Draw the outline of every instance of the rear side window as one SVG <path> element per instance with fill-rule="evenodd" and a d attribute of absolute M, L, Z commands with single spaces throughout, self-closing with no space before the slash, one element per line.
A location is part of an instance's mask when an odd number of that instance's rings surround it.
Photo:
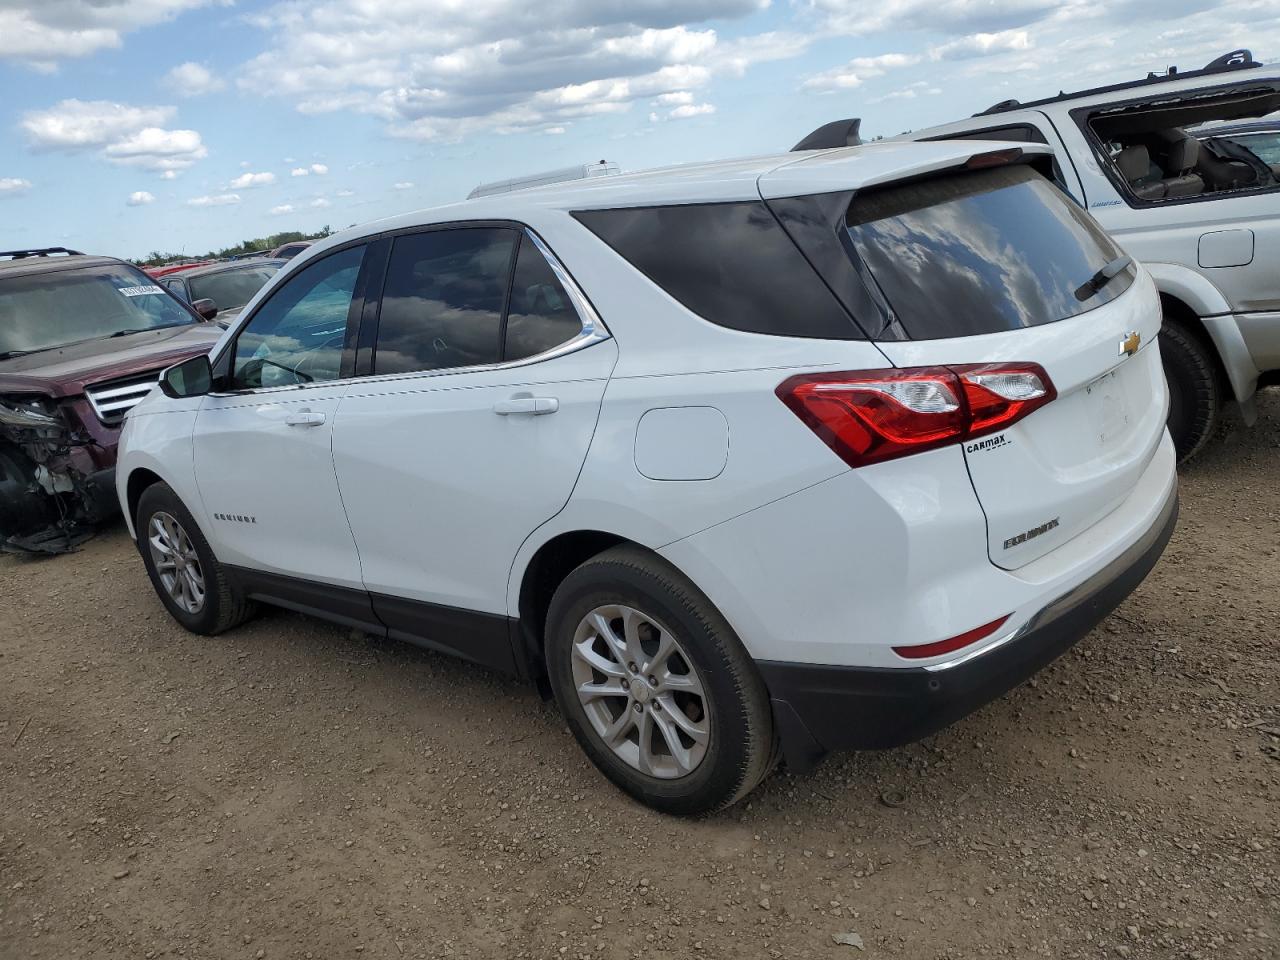
<path fill-rule="evenodd" d="M 693 312 L 714 324 L 748 332 L 782 336 L 833 339 L 865 339 L 863 334 L 761 201 L 602 210 L 578 211 L 572 215 L 663 290 Z"/>
<path fill-rule="evenodd" d="M 547 351 L 577 336 L 582 330 L 582 322 L 566 291 L 533 241 L 526 235 L 521 238 L 511 290 L 509 310 L 506 323 L 504 360 L 509 361 L 527 358 Z"/>
<path fill-rule="evenodd" d="M 1039 325 L 1079 315 L 1121 295 L 1132 283 L 1136 271 L 1132 266 L 1085 300 L 1076 293 L 1103 267 L 1122 254 L 1091 217 L 1027 165 L 1017 165 L 952 175 L 889 187 L 854 196 L 845 224 L 855 252 L 867 267 L 911 339 L 963 337 Z"/>
<path fill-rule="evenodd" d="M 500 360 L 502 319 L 513 255 L 520 235 L 508 228 L 458 228 L 396 237 L 393 243 L 382 298 L 374 360 L 374 373 L 382 375 L 496 363 Z"/>

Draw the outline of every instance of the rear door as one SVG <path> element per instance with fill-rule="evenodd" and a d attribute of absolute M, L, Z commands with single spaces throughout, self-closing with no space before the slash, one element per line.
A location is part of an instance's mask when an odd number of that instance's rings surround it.
<path fill-rule="evenodd" d="M 855 194 L 843 222 L 851 253 L 894 314 L 898 339 L 880 339 L 879 347 L 895 366 L 912 367 L 1011 362 L 1039 364 L 1058 393 L 1054 400 L 1004 430 L 965 443 L 965 455 L 972 483 L 986 514 L 991 562 L 1009 569 L 1020 568 L 1077 535 L 1122 504 L 1156 452 L 1164 434 L 1166 391 L 1156 343 L 1160 318 L 1153 286 L 1134 264 L 1120 268 L 1122 253 L 1084 212 L 1027 166 L 1015 165 L 983 170 L 966 170 Z M 1116 276 L 1101 284 L 1099 271 L 1110 264 Z"/>
<path fill-rule="evenodd" d="M 616 350 L 561 267 L 551 261 L 532 234 L 509 226 L 455 226 L 393 237 L 380 307 L 364 319 L 374 329 L 357 363 L 369 373 L 344 398 L 333 435 L 336 470 L 373 605 L 393 636 L 420 641 L 493 666 L 510 668 L 506 600 L 509 571 L 519 546 L 534 529 L 558 512 L 568 500 L 589 447 Z"/>

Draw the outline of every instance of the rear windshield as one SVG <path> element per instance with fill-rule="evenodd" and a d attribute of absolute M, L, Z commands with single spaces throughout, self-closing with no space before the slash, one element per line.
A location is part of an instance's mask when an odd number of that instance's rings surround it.
<path fill-rule="evenodd" d="M 85 340 L 197 322 L 195 317 L 143 272 L 121 264 L 104 265 L 24 275 L 0 280 L 0 356 L 47 349 Z"/>
<path fill-rule="evenodd" d="M 279 269 L 277 263 L 224 271 L 204 276 L 194 277 L 189 280 L 191 300 L 213 299 L 219 311 L 238 309 L 244 306 Z"/>
<path fill-rule="evenodd" d="M 1114 299 L 1130 286 L 1136 273 L 1132 266 L 1083 300 L 1076 294 L 1100 269 L 1123 254 L 1088 214 L 1027 165 L 1015 165 L 908 183 L 854 196 L 845 224 L 855 250 L 880 287 L 906 333 L 911 339 L 933 339 L 977 335 L 1045 324 L 1078 315 Z"/>

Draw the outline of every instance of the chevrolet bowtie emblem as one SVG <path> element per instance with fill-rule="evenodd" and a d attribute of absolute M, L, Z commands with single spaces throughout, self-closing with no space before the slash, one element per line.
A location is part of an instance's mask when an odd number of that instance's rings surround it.
<path fill-rule="evenodd" d="M 1119 354 L 1127 356 L 1131 356 L 1135 354 L 1139 348 L 1141 341 L 1141 335 L 1137 331 L 1133 331 L 1128 334 L 1126 338 L 1119 343 Z"/>

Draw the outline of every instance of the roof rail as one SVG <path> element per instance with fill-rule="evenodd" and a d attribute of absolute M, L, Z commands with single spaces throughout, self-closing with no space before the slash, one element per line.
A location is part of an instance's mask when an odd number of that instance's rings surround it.
<path fill-rule="evenodd" d="M 836 148 L 859 145 L 863 142 L 860 137 L 860 117 L 830 122 L 814 130 L 791 148 L 791 152 Z"/>
<path fill-rule="evenodd" d="M 0 251 L 0 257 L 8 257 L 15 260 L 37 257 L 46 257 L 53 254 L 64 254 L 70 256 L 83 256 L 82 252 L 62 247 L 51 247 L 49 248 L 38 248 L 4 251 Z"/>
<path fill-rule="evenodd" d="M 473 189 L 466 199 L 474 199 L 487 196 L 509 193 L 550 184 L 617 175 L 621 172 L 618 164 L 604 160 L 598 162 L 582 164 L 530 175 L 482 184 Z"/>
<path fill-rule="evenodd" d="M 1176 66 L 1171 66 L 1163 73 L 1148 72 L 1146 78 L 1068 93 L 1061 90 L 1058 95 L 1024 103 L 1014 100 L 1002 101 L 974 115 L 976 117 L 992 115 L 1019 109 L 1034 107 L 1076 98 L 1107 93 L 1180 79 L 1188 79 L 1263 66 L 1260 62 L 1254 60 L 1250 50 L 1238 49 L 1220 56 L 1199 70 L 1180 72 Z"/>

